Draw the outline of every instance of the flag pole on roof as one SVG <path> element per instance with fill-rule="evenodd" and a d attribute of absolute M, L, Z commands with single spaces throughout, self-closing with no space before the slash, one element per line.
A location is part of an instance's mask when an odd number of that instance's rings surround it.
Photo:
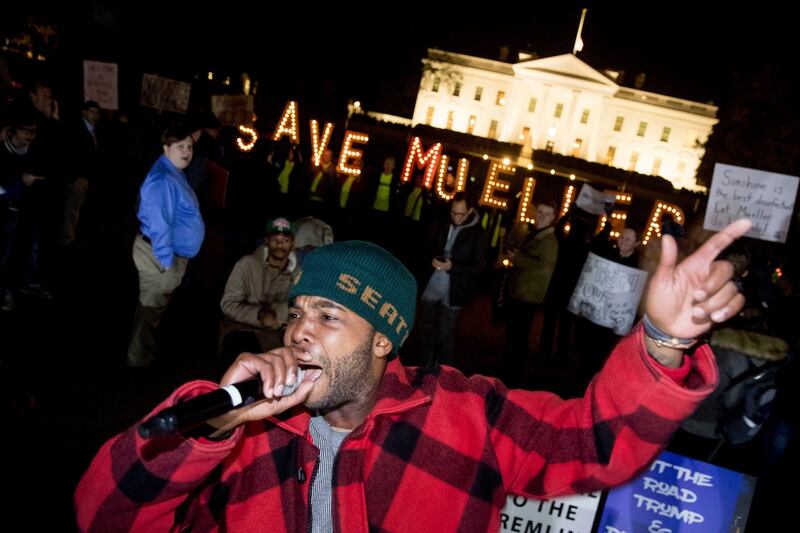
<path fill-rule="evenodd" d="M 583 42 L 581 36 L 582 30 L 584 23 L 585 16 L 587 12 L 587 8 L 583 8 L 581 17 L 572 53 L 575 55 L 580 51 L 582 51 L 583 47 Z"/>

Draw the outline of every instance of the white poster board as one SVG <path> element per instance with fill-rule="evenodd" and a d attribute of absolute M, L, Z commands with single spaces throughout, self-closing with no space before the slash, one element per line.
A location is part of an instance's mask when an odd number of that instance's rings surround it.
<path fill-rule="evenodd" d="M 508 496 L 506 505 L 501 512 L 501 532 L 554 532 L 591 533 L 592 527 L 598 508 L 601 492 L 597 492 L 547 500 L 527 499 L 521 496 Z"/>
<path fill-rule="evenodd" d="M 191 88 L 191 84 L 150 74 L 144 74 L 142 84 L 140 103 L 142 106 L 154 108 L 163 111 L 168 111 L 180 113 L 184 113 L 188 110 Z"/>
<path fill-rule="evenodd" d="M 585 183 L 581 187 L 580 193 L 575 201 L 577 206 L 591 214 L 597 215 L 601 215 L 605 213 L 605 208 L 607 203 L 613 204 L 615 200 L 615 194 L 602 192 Z"/>
<path fill-rule="evenodd" d="M 84 90 L 84 101 L 95 100 L 102 109 L 115 110 L 119 110 L 118 95 L 118 65 L 115 63 L 111 63 L 83 60 Z"/>
<path fill-rule="evenodd" d="M 745 236 L 775 242 L 785 242 L 791 221 L 800 178 L 793 176 L 716 163 L 704 223 L 704 229 L 719 231 L 736 219 L 747 218 L 754 224 Z"/>
<path fill-rule="evenodd" d="M 613 330 L 618 335 L 625 335 L 632 329 L 637 309 L 647 278 L 647 272 L 620 264 L 589 253 L 567 308 L 573 314 L 584 317 L 596 324 Z"/>

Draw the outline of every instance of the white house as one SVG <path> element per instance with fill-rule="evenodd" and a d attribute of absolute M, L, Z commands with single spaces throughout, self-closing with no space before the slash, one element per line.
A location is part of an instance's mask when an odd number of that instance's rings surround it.
<path fill-rule="evenodd" d="M 665 178 L 677 188 L 704 190 L 696 184 L 695 173 L 704 152 L 703 146 L 717 121 L 715 106 L 624 87 L 612 81 L 614 73 L 605 74 L 591 67 L 572 54 L 521 61 L 514 64 L 437 50 L 430 48 L 412 119 L 413 124 L 424 124 L 522 145 L 522 155 L 529 157 L 532 149 L 541 149 Z"/>

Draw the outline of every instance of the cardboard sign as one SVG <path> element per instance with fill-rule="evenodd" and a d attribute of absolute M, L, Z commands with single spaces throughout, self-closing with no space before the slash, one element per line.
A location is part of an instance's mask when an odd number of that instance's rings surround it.
<path fill-rule="evenodd" d="M 118 65 L 115 63 L 111 63 L 83 60 L 84 87 L 84 101 L 91 100 L 95 100 L 102 109 L 115 110 L 119 110 L 118 97 Z"/>
<path fill-rule="evenodd" d="M 607 204 L 613 204 L 615 200 L 615 195 L 610 193 L 605 193 L 595 189 L 588 184 L 584 183 L 578 196 L 575 202 L 576 205 L 589 213 L 596 215 L 603 215 Z"/>
<path fill-rule="evenodd" d="M 143 74 L 142 88 L 140 102 L 142 106 L 154 108 L 163 111 L 168 111 L 180 113 L 184 113 L 188 110 L 191 88 L 191 84 L 179 81 L 148 74 Z"/>
<path fill-rule="evenodd" d="M 254 113 L 254 97 L 251 95 L 211 95 L 212 113 L 219 119 L 222 125 L 233 126 L 250 123 Z"/>
<path fill-rule="evenodd" d="M 589 253 L 567 308 L 571 312 L 577 316 L 582 316 L 596 324 L 611 329 L 618 335 L 626 335 L 630 330 L 634 322 L 638 306 L 647 278 L 647 272 L 620 264 Z"/>
<path fill-rule="evenodd" d="M 547 500 L 528 499 L 521 496 L 508 496 L 506 505 L 501 512 L 501 532 L 521 533 L 526 532 L 554 532 L 591 533 L 600 498 L 600 491 L 591 493 Z"/>
<path fill-rule="evenodd" d="M 791 221 L 798 187 L 799 177 L 716 163 L 703 228 L 718 232 L 735 219 L 748 218 L 754 224 L 746 236 L 774 242 L 785 242 Z"/>
<path fill-rule="evenodd" d="M 627 484 L 610 490 L 602 512 L 598 532 L 603 533 L 627 533 L 642 532 L 673 533 L 740 532 L 744 530 L 755 485 L 755 478 L 730 470 L 669 452 L 663 452 L 644 473 Z"/>

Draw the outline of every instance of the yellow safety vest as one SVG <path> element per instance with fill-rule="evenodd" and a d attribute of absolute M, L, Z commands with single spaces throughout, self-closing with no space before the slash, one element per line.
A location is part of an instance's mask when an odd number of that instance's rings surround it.
<path fill-rule="evenodd" d="M 351 187 L 354 181 L 359 177 L 350 175 L 342 186 L 340 193 L 340 200 L 339 204 L 341 208 L 346 208 L 347 204 Z"/>
<path fill-rule="evenodd" d="M 387 212 L 389 211 L 391 184 L 393 176 L 391 173 L 382 173 L 380 176 L 379 183 L 373 207 L 373 209 L 380 211 Z"/>
<path fill-rule="evenodd" d="M 416 221 L 420 221 L 421 217 L 422 203 L 422 187 L 415 187 L 409 195 L 404 213 L 406 217 L 409 217 Z"/>
<path fill-rule="evenodd" d="M 281 193 L 285 194 L 288 192 L 290 175 L 293 169 L 295 164 L 294 162 L 286 161 L 284 168 L 281 171 L 278 177 L 278 181 L 280 188 Z"/>

